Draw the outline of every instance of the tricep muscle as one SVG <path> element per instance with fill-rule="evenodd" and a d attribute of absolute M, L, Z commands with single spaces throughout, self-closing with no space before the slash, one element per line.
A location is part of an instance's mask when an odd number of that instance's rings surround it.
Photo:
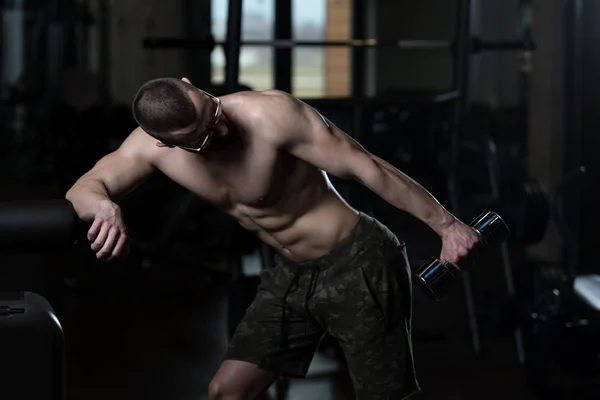
<path fill-rule="evenodd" d="M 298 112 L 298 123 L 294 125 L 294 133 L 288 147 L 291 153 L 308 162 L 340 178 L 361 180 L 361 175 L 375 166 L 370 154 L 355 140 L 324 117 L 317 111 L 308 105 L 301 103 Z"/>
<path fill-rule="evenodd" d="M 132 190 L 150 176 L 156 170 L 148 153 L 151 151 L 148 146 L 152 146 L 151 141 L 144 137 L 145 133 L 137 131 L 134 131 L 123 143 L 118 149 L 100 159 L 92 169 L 78 180 L 82 183 L 89 180 L 96 181 L 104 185 L 108 193 L 112 197 L 118 197 L 123 195 Z"/>

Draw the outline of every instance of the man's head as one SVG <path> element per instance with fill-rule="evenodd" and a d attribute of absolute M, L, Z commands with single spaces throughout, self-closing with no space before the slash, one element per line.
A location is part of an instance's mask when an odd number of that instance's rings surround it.
<path fill-rule="evenodd" d="M 191 150 L 198 150 L 204 146 L 211 135 L 221 113 L 220 100 L 196 88 L 187 80 L 181 80 L 174 78 L 160 78 L 146 82 L 139 90 L 134 98 L 132 108 L 134 118 L 143 130 L 166 145 L 182 147 Z"/>

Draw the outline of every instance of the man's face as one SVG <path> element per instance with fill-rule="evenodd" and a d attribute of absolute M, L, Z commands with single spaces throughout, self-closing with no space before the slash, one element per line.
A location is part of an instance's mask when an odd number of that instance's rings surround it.
<path fill-rule="evenodd" d="M 219 99 L 198 89 L 187 92 L 196 109 L 196 113 L 198 117 L 196 121 L 186 128 L 170 132 L 174 139 L 174 145 L 188 151 L 199 152 L 206 148 L 209 143 L 212 136 L 219 129 L 222 122 L 222 107 Z"/>

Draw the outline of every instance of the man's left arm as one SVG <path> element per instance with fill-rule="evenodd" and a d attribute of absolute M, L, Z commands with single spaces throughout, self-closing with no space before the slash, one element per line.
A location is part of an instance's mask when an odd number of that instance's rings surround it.
<path fill-rule="evenodd" d="M 408 176 L 382 159 L 370 153 L 356 141 L 312 108 L 297 99 L 290 97 L 286 101 L 290 103 L 283 106 L 290 109 L 282 110 L 281 115 L 286 115 L 285 126 L 280 127 L 279 132 L 285 132 L 281 138 L 283 148 L 291 154 L 337 177 L 344 179 L 353 179 L 364 185 L 390 204 L 415 216 L 441 236 L 457 219 L 450 213 L 423 187 Z"/>

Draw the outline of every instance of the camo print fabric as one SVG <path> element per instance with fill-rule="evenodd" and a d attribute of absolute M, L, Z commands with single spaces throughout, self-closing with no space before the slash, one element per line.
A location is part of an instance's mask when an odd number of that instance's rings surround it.
<path fill-rule="evenodd" d="M 382 223 L 362 213 L 355 230 L 323 257 L 303 263 L 294 263 L 276 255 L 277 267 L 261 271 L 261 281 L 256 298 L 247 310 L 230 343 L 225 359 L 235 359 L 255 363 L 265 369 L 277 371 L 286 376 L 305 377 L 315 351 L 324 335 L 329 334 L 338 341 L 344 352 L 358 400 L 401 400 L 420 390 L 415 376 L 411 342 L 411 293 L 410 270 L 405 247 Z"/>

